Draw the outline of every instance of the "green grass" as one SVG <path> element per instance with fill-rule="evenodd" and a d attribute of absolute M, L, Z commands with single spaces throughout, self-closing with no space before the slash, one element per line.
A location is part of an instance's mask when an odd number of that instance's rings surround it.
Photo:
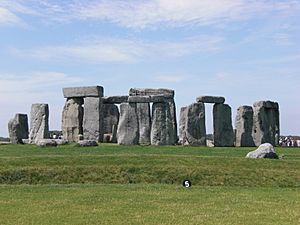
<path fill-rule="evenodd" d="M 40 148 L 29 145 L 0 145 L 0 224 L 156 224 L 187 224 L 224 225 L 292 224 L 300 224 L 300 149 L 294 148 L 275 148 L 279 155 L 284 155 L 283 159 L 277 160 L 260 159 L 256 160 L 244 158 L 246 154 L 256 148 L 218 148 L 167 146 L 119 146 L 106 144 L 91 148 L 82 148 L 69 145 L 52 148 Z M 192 181 L 193 187 L 186 189 L 181 186 L 182 180 L 187 178 Z"/>

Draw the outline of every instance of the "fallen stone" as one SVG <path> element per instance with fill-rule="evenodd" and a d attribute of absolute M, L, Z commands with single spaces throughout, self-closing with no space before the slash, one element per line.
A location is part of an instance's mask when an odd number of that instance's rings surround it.
<path fill-rule="evenodd" d="M 212 103 L 223 104 L 225 102 L 225 98 L 224 97 L 216 96 L 200 96 L 195 100 L 198 102 L 208 103 Z"/>
<path fill-rule="evenodd" d="M 26 114 L 16 114 L 14 118 L 9 121 L 8 126 L 8 127 L 10 142 L 14 144 L 22 144 L 24 143 L 22 139 L 28 139 L 28 118 Z"/>
<path fill-rule="evenodd" d="M 128 97 L 130 96 L 110 96 L 106 97 L 102 97 L 102 100 L 104 104 L 119 104 L 128 102 Z"/>
<path fill-rule="evenodd" d="M 62 116 L 62 127 L 63 139 L 68 141 L 69 142 L 78 142 L 79 140 L 79 135 L 83 135 L 83 129 L 82 125 L 83 119 L 83 106 L 82 108 L 83 103 L 83 99 L 81 98 L 71 98 L 66 101 L 63 111 Z"/>
<path fill-rule="evenodd" d="M 49 109 L 48 104 L 32 104 L 30 118 L 30 128 L 29 139 L 31 143 L 35 143 L 39 140 L 42 139 L 46 139 L 50 137 L 49 130 Z"/>
<path fill-rule="evenodd" d="M 134 145 L 138 144 L 139 140 L 139 131 L 138 120 L 136 103 L 122 103 L 120 106 L 120 115 L 117 134 L 118 144 L 123 145 Z"/>
<path fill-rule="evenodd" d="M 53 139 L 38 139 L 35 143 L 37 146 L 42 147 L 55 147 L 57 146 L 57 142 Z"/>
<path fill-rule="evenodd" d="M 150 145 L 151 141 L 150 142 L 151 128 L 151 121 L 150 108 L 150 104 L 148 103 L 137 103 L 137 112 L 139 127 L 139 144 L 144 145 Z"/>
<path fill-rule="evenodd" d="M 246 156 L 246 158 L 264 158 L 277 159 L 279 158 L 276 152 L 275 151 L 273 146 L 269 143 L 265 143 L 263 144 L 262 144 L 254 151 L 249 152 Z"/>
<path fill-rule="evenodd" d="M 101 86 L 89 86 L 85 87 L 73 87 L 63 88 L 63 92 L 64 98 L 76 98 L 93 97 L 103 97 L 103 87 Z"/>
<path fill-rule="evenodd" d="M 81 140 L 77 142 L 80 147 L 89 147 L 98 146 L 98 143 L 94 140 Z"/>
<path fill-rule="evenodd" d="M 128 102 L 131 103 L 149 103 L 150 101 L 150 96 L 129 96 L 128 98 Z"/>
<path fill-rule="evenodd" d="M 195 103 L 183 108 L 182 106 L 180 114 L 179 137 L 179 142 L 184 145 L 201 146 L 206 146 L 206 136 L 205 115 L 205 107 L 204 103 Z"/>
<path fill-rule="evenodd" d="M 253 108 L 250 106 L 242 106 L 237 109 L 237 112 L 235 122 L 236 131 L 235 132 L 235 146 L 240 147 L 250 147 L 255 146 L 252 135 L 253 119 Z"/>
<path fill-rule="evenodd" d="M 173 98 L 174 98 L 175 93 L 174 90 L 168 89 L 161 89 L 143 88 L 131 88 L 129 91 L 129 95 L 132 96 L 147 96 L 158 95 L 162 95 L 166 97 Z"/>

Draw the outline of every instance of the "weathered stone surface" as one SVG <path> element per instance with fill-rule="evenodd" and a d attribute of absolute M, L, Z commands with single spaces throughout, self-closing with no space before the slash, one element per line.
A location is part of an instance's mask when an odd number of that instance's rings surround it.
<path fill-rule="evenodd" d="M 101 86 L 89 86 L 85 87 L 73 87 L 63 88 L 63 92 L 64 98 L 76 98 L 93 97 L 103 97 L 103 87 Z"/>
<path fill-rule="evenodd" d="M 32 104 L 30 118 L 30 128 L 29 139 L 31 143 L 35 143 L 39 140 L 41 139 L 45 139 L 49 138 L 49 109 L 48 104 Z"/>
<path fill-rule="evenodd" d="M 63 111 L 62 116 L 62 129 L 63 137 L 64 139 L 69 141 L 70 142 L 78 142 L 79 140 L 79 135 L 83 135 L 82 121 L 83 123 L 83 106 L 82 108 L 83 103 L 83 99 L 81 98 L 71 98 L 66 101 Z"/>
<path fill-rule="evenodd" d="M 242 106 L 238 108 L 235 123 L 236 130 L 235 133 L 235 145 L 238 147 L 250 147 L 255 146 L 252 135 L 253 119 L 253 108 L 250 106 Z"/>
<path fill-rule="evenodd" d="M 205 108 L 204 103 L 195 103 L 183 108 L 182 106 L 180 114 L 179 136 L 179 142 L 184 145 L 191 145 L 195 146 L 199 145 L 206 146 L 206 136 L 205 115 Z"/>
<path fill-rule="evenodd" d="M 14 118 L 9 121 L 8 126 L 8 127 L 10 142 L 14 144 L 20 144 L 24 143 L 22 139 L 27 139 L 28 137 L 28 118 L 26 114 L 16 114 Z"/>
<path fill-rule="evenodd" d="M 177 129 L 176 116 L 175 103 L 173 102 L 169 102 L 165 103 L 154 103 L 152 107 L 152 117 L 151 138 L 151 144 L 154 145 L 172 145 L 176 144 L 177 140 Z"/>
<path fill-rule="evenodd" d="M 128 100 L 129 96 L 109 96 L 105 97 L 102 97 L 103 103 L 106 104 L 119 104 L 128 102 Z"/>
<path fill-rule="evenodd" d="M 277 102 L 267 101 L 259 101 L 254 103 L 254 107 L 264 107 L 270 109 L 279 109 L 279 104 Z"/>
<path fill-rule="evenodd" d="M 198 102 L 208 103 L 212 103 L 223 104 L 225 102 L 225 98 L 224 97 L 216 96 L 200 96 L 195 100 Z"/>
<path fill-rule="evenodd" d="M 118 129 L 117 134 L 118 144 L 125 145 L 133 145 L 138 144 L 139 140 L 139 128 L 138 123 L 137 108 L 136 103 L 122 103 L 120 106 L 120 115 Z"/>
<path fill-rule="evenodd" d="M 150 102 L 155 103 L 162 103 L 169 102 L 173 100 L 173 98 L 164 96 L 162 95 L 151 95 L 150 98 Z"/>
<path fill-rule="evenodd" d="M 57 146 L 57 142 L 53 139 L 38 139 L 35 143 L 37 146 L 42 147 L 55 147 Z"/>
<path fill-rule="evenodd" d="M 262 144 L 254 151 L 249 152 L 246 157 L 247 158 L 264 158 L 277 159 L 279 158 L 276 152 L 275 151 L 273 146 L 269 143 L 265 143 L 263 144 Z"/>
<path fill-rule="evenodd" d="M 148 103 L 137 103 L 137 111 L 139 127 L 139 144 L 145 145 L 149 145 L 151 143 L 150 139 L 151 131 L 151 121 L 150 108 L 150 104 Z"/>
<path fill-rule="evenodd" d="M 229 147 L 234 146 L 234 134 L 232 124 L 232 120 L 231 116 L 232 116 L 231 112 L 231 108 L 229 105 L 225 104 L 214 104 L 213 109 L 213 116 L 214 136 L 214 145 L 217 147 Z"/>
<path fill-rule="evenodd" d="M 89 147 L 98 146 L 97 142 L 94 140 L 81 140 L 77 142 L 80 147 Z"/>
<path fill-rule="evenodd" d="M 130 103 L 149 103 L 150 101 L 150 96 L 129 96 L 128 101 Z"/>
<path fill-rule="evenodd" d="M 253 109 L 254 113 L 253 118 L 253 127 L 252 134 L 254 142 L 256 146 L 260 146 L 263 143 L 269 143 L 275 146 L 279 144 L 280 131 L 279 122 L 279 106 L 274 107 L 272 108 L 268 106 L 272 105 L 274 106 L 277 104 L 273 102 L 266 101 L 266 103 L 261 102 L 257 103 L 254 104 L 254 108 Z"/>
<path fill-rule="evenodd" d="M 162 95 L 166 97 L 173 98 L 174 98 L 175 93 L 174 90 L 168 89 L 161 89 L 143 88 L 131 88 L 129 91 L 129 95 L 132 96 L 147 96 L 158 95 Z"/>
<path fill-rule="evenodd" d="M 113 143 L 117 143 L 117 130 L 118 126 L 117 125 L 113 125 L 112 132 L 112 134 L 110 142 Z"/>
<path fill-rule="evenodd" d="M 103 104 L 103 132 L 104 134 L 109 133 L 113 133 L 113 126 L 116 125 L 116 126 L 118 125 L 119 117 L 119 110 L 117 106 L 113 104 Z"/>
<path fill-rule="evenodd" d="M 83 125 L 83 135 L 85 140 L 93 140 L 97 142 L 102 142 L 103 140 L 103 106 L 101 98 L 97 97 L 86 97 L 84 100 L 84 104 Z"/>

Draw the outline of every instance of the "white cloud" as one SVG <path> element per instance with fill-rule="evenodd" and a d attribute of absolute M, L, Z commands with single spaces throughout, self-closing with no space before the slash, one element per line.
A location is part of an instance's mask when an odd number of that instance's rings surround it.
<path fill-rule="evenodd" d="M 10 11 L 4 8 L 0 7 L 0 26 L 3 25 L 9 25 L 16 24 L 20 24 L 21 20 L 14 14 Z"/>
<path fill-rule="evenodd" d="M 175 75 L 159 75 L 154 77 L 155 82 L 156 81 L 170 83 L 178 83 L 182 82 L 186 80 L 191 76 L 187 75 L 179 75 L 173 74 Z"/>
<path fill-rule="evenodd" d="M 11 48 L 11 54 L 23 57 L 30 57 L 46 61 L 54 61 L 61 62 L 72 61 L 97 64 L 113 62 L 124 63 L 133 63 L 145 60 L 159 60 L 165 58 L 172 58 L 181 57 L 197 53 L 206 52 L 214 52 L 218 51 L 223 40 L 224 39 L 220 37 L 200 36 L 202 37 L 197 37 L 185 39 L 179 41 L 167 42 L 147 42 L 139 40 L 111 39 L 103 39 L 87 41 L 71 45 L 48 46 L 31 49 L 23 49 Z"/>

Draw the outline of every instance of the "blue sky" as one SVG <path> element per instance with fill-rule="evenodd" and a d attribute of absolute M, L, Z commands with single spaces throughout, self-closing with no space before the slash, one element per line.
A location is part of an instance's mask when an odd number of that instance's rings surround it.
<path fill-rule="evenodd" d="M 105 89 L 105 95 L 126 95 L 131 87 L 175 88 L 178 113 L 180 108 L 195 102 L 196 97 L 203 95 L 221 95 L 232 108 L 234 122 L 237 108 L 242 105 L 251 105 L 258 100 L 271 100 L 279 102 L 281 115 L 281 134 L 300 135 L 300 103 L 299 99 L 300 79 L 300 1 L 296 0 L 275 1 L 227 0 L 103 0 L 0 0 L 0 102 L 1 106 L 0 117 L 0 136 L 7 136 L 7 121 L 17 113 L 30 113 L 31 103 L 44 102 L 50 104 L 50 129 L 60 129 L 61 112 L 64 104 L 61 88 L 71 86 L 102 85 Z M 207 131 L 212 132 L 212 107 L 207 105 Z"/>

